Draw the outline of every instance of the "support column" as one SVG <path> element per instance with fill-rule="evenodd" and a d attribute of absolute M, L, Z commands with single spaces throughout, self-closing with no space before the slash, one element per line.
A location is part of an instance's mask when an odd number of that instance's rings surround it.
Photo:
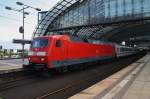
<path fill-rule="evenodd" d="M 124 9 L 123 14 L 124 20 L 126 17 L 126 4 L 125 0 L 123 0 L 123 9 Z"/>

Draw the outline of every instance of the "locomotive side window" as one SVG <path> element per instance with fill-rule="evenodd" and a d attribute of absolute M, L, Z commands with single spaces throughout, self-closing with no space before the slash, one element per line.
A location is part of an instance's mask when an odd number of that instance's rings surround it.
<path fill-rule="evenodd" d="M 61 42 L 62 41 L 58 40 L 56 42 L 56 47 L 61 47 Z"/>

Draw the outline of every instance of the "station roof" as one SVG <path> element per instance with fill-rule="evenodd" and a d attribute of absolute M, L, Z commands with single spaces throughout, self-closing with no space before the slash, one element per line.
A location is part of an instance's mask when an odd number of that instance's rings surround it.
<path fill-rule="evenodd" d="M 148 23 L 135 24 L 127 25 L 122 28 L 116 29 L 118 30 L 111 31 L 111 33 L 108 33 L 108 34 L 103 37 L 112 41 L 120 43 L 123 41 L 125 41 L 130 44 L 133 44 L 141 46 L 150 46 L 150 22 L 146 22 Z"/>
<path fill-rule="evenodd" d="M 52 21 L 62 13 L 63 13 L 67 10 L 72 6 L 78 2 L 87 1 L 85 0 L 62 0 L 56 4 L 52 9 L 50 9 L 39 23 L 34 33 L 34 36 L 39 36 L 46 35 L 45 33 L 47 30 L 54 33 L 67 33 L 71 35 L 77 36 L 83 38 L 99 39 L 103 39 L 119 43 L 123 41 L 129 42 L 131 44 L 138 44 L 145 45 L 146 42 L 148 44 L 145 46 L 150 46 L 150 40 L 145 38 L 146 37 L 150 37 L 150 17 L 143 18 L 143 17 L 138 18 L 133 20 L 113 21 L 104 21 L 98 24 L 93 24 L 77 26 L 73 27 L 61 28 L 54 29 L 48 28 Z"/>

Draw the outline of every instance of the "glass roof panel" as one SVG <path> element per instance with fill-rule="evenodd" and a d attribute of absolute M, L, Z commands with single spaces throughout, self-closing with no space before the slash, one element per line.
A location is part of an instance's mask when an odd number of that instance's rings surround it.
<path fill-rule="evenodd" d="M 50 9 L 42 20 L 41 20 L 36 28 L 37 30 L 36 31 L 40 32 L 41 30 L 41 35 L 44 34 L 44 33 L 49 25 L 49 23 L 50 25 L 52 21 L 62 12 L 68 7 L 72 5 L 70 4 L 72 4 L 78 1 L 79 0 L 63 0 L 59 2 L 55 5 L 57 6 L 54 6 L 51 10 Z M 43 30 L 39 29 L 39 27 L 44 29 Z"/>

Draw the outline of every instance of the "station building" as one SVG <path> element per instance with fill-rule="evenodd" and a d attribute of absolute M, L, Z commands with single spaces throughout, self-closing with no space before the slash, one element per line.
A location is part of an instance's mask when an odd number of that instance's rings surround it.
<path fill-rule="evenodd" d="M 33 34 L 33 37 L 39 36 L 50 35 L 54 33 L 58 34 L 63 33 L 67 33 L 73 35 L 90 38 L 98 39 L 103 38 L 108 38 L 103 35 L 109 36 L 106 34 L 110 34 L 115 30 L 119 30 L 114 32 L 121 32 L 120 30 L 122 30 L 128 25 L 120 24 L 117 23 L 123 23 L 126 21 L 130 22 L 131 21 L 138 20 L 149 19 L 150 15 L 150 0 L 62 0 L 56 4 L 53 8 L 46 12 L 42 13 L 42 16 Z M 146 21 L 146 23 L 140 25 L 141 28 L 137 27 L 137 28 L 145 30 L 142 28 L 148 25 L 149 25 L 149 21 Z M 131 37 L 131 35 L 127 37 L 128 36 L 122 36 L 127 38 L 121 39 L 119 40 L 120 42 L 126 39 Z M 125 32 L 135 33 L 139 31 L 139 30 L 135 31 L 127 31 Z M 136 24 L 131 23 L 130 25 L 131 27 Z M 141 32 L 148 33 L 149 36 L 150 35 L 147 31 L 143 31 Z M 118 36 L 114 39 L 119 38 Z M 116 25 L 111 25 L 114 23 Z M 141 35 L 138 35 L 138 37 L 141 36 Z M 145 35 L 143 33 L 142 36 Z M 128 29 L 127 27 L 126 30 Z"/>

